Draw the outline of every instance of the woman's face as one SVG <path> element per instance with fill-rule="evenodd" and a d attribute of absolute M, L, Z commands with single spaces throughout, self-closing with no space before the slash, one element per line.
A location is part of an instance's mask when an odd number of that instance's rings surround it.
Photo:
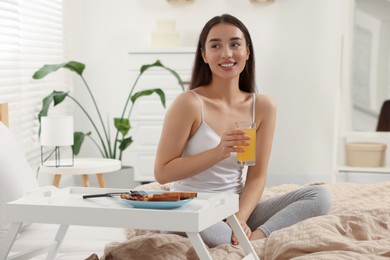
<path fill-rule="evenodd" d="M 205 42 L 204 49 L 202 53 L 203 58 L 210 68 L 214 77 L 218 77 L 222 79 L 231 79 L 239 76 L 244 68 L 249 55 L 249 50 L 244 35 L 240 29 L 231 24 L 225 23 L 221 23 L 211 28 Z"/>

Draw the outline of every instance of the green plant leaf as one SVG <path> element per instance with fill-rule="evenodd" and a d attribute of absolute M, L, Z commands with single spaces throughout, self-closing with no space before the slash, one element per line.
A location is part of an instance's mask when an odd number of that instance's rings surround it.
<path fill-rule="evenodd" d="M 44 98 L 42 102 L 42 107 L 38 115 L 39 121 L 40 122 L 42 116 L 47 116 L 51 103 L 54 102 L 54 106 L 58 105 L 59 104 L 65 99 L 69 92 L 57 91 L 53 91 L 53 92 Z"/>
<path fill-rule="evenodd" d="M 119 149 L 121 151 L 125 150 L 128 146 L 129 147 L 132 143 L 133 142 L 132 137 L 127 137 L 129 138 L 126 138 L 122 140 L 118 141 L 120 142 Z"/>
<path fill-rule="evenodd" d="M 170 72 L 171 72 L 172 75 L 177 79 L 178 83 L 183 91 L 184 91 L 184 83 L 181 78 L 177 72 L 167 67 L 163 66 L 164 68 Z"/>
<path fill-rule="evenodd" d="M 114 125 L 117 130 L 124 136 L 126 136 L 128 133 L 131 127 L 130 122 L 128 119 L 124 118 L 114 118 Z"/>
<path fill-rule="evenodd" d="M 74 155 L 78 155 L 80 151 L 81 147 L 82 144 L 86 136 L 92 135 L 91 134 L 91 132 L 86 133 L 78 132 L 74 132 L 74 143 L 72 147 Z"/>
<path fill-rule="evenodd" d="M 155 89 L 149 89 L 137 92 L 131 97 L 131 100 L 134 104 L 136 100 L 142 96 L 148 96 L 154 93 L 158 94 L 160 98 L 162 104 L 165 109 L 166 98 L 165 100 L 165 95 L 164 91 L 159 88 Z"/>
<path fill-rule="evenodd" d="M 58 64 L 47 64 L 42 67 L 33 74 L 33 79 L 41 79 L 48 75 L 49 74 L 58 70 L 61 68 L 65 68 L 75 72 L 79 75 L 81 76 L 85 68 L 85 64 L 75 61 L 69 61 L 69 62 Z"/>
<path fill-rule="evenodd" d="M 158 60 L 152 64 L 146 64 L 141 66 L 140 71 L 141 74 L 145 72 L 147 70 L 153 67 L 164 67 L 160 61 L 161 60 Z"/>
<path fill-rule="evenodd" d="M 76 73 L 83 79 L 84 84 L 89 92 L 98 114 L 105 134 L 103 137 L 100 133 L 99 130 L 92 119 L 89 114 L 80 103 L 69 94 L 69 92 L 55 91 L 42 100 L 42 108 L 38 115 L 40 122 L 41 116 L 47 116 L 52 103 L 56 106 L 64 101 L 66 97 L 76 103 L 88 118 L 96 131 L 100 140 L 100 144 L 95 141 L 91 136 L 91 132 L 87 133 L 77 132 L 74 133 L 74 147 L 73 145 L 74 154 L 77 155 L 80 151 L 81 146 L 86 136 L 90 138 L 93 141 L 100 151 L 103 157 L 110 158 L 116 157 L 116 151 L 120 150 L 119 158 L 121 160 L 122 152 L 131 145 L 133 141 L 132 137 L 125 138 L 129 133 L 131 126 L 129 119 L 134 103 L 139 97 L 151 95 L 155 93 L 160 96 L 160 100 L 164 108 L 166 107 L 166 99 L 164 91 L 158 88 L 139 91 L 133 95 L 133 91 L 137 84 L 138 80 L 146 70 L 155 67 L 159 67 L 164 69 L 171 73 L 178 81 L 183 91 L 184 89 L 184 84 L 177 72 L 165 66 L 158 60 L 154 63 L 141 66 L 139 74 L 129 93 L 124 108 L 122 118 L 114 118 L 114 123 L 115 127 L 118 131 L 112 144 L 108 126 L 108 134 L 106 131 L 107 127 L 101 118 L 99 109 L 93 96 L 92 92 L 82 74 L 85 68 L 85 64 L 75 61 L 71 61 L 59 64 L 46 64 L 34 73 L 33 78 L 36 79 L 41 79 L 45 77 L 49 74 L 63 68 L 67 69 Z M 128 104 L 130 104 L 129 115 L 128 117 L 124 118 Z M 121 134 L 122 139 L 118 137 L 120 132 Z M 111 149 L 111 144 L 113 145 L 113 149 Z M 117 144 L 119 144 L 119 148 L 117 148 Z"/>
<path fill-rule="evenodd" d="M 163 65 L 160 61 L 161 60 L 157 60 L 156 62 L 152 64 L 148 64 L 141 66 L 140 70 L 140 74 L 144 73 L 147 70 L 153 67 L 161 67 L 165 69 L 171 73 L 177 80 L 179 85 L 181 86 L 182 90 L 184 90 L 184 83 L 178 73 L 174 70 L 170 68 Z"/>

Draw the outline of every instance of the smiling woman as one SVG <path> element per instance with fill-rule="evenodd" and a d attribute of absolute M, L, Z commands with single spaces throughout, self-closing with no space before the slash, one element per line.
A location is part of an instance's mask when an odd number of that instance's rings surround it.
<path fill-rule="evenodd" d="M 248 30 L 244 27 L 240 26 L 242 31 L 239 30 L 237 24 L 233 21 L 229 24 L 224 24 L 227 31 L 233 31 L 231 37 L 227 39 L 230 45 L 226 50 L 229 51 L 223 55 L 232 55 L 233 49 L 235 52 L 242 51 L 248 52 L 246 54 L 246 65 L 245 69 L 240 77 L 240 88 L 246 88 L 245 91 L 250 92 L 255 92 L 256 85 L 255 84 L 255 70 L 254 53 L 252 39 L 243 35 L 249 35 Z M 218 50 L 221 51 L 220 49 L 222 38 L 226 40 L 226 36 L 219 34 L 206 40 L 208 36 L 207 33 L 214 25 L 220 26 L 216 20 L 210 22 L 200 36 L 200 39 L 196 50 L 203 50 L 204 52 L 197 51 L 196 55 L 194 65 L 199 71 L 193 69 L 193 74 L 191 79 L 190 88 L 194 88 L 194 87 L 208 84 L 211 79 L 211 67 L 203 65 L 208 63 L 208 56 L 207 58 L 203 55 L 207 48 L 216 50 L 208 54 L 212 57 L 212 53 L 214 53 Z M 248 68 L 252 68 L 252 71 L 249 71 Z"/>
<path fill-rule="evenodd" d="M 326 191 L 320 187 L 311 187 L 295 191 L 275 199 L 259 203 L 265 185 L 276 120 L 276 108 L 271 98 L 262 94 L 256 94 L 256 86 L 254 80 L 254 54 L 251 37 L 245 25 L 238 19 L 228 14 L 214 17 L 206 23 L 200 34 L 190 86 L 190 90 L 179 95 L 171 105 L 165 117 L 155 162 L 155 176 L 157 181 L 164 184 L 173 181 L 172 191 L 219 192 L 240 194 L 239 210 L 236 215 L 248 239 L 256 240 L 269 236 L 272 232 L 291 225 L 305 219 L 327 213 L 330 206 L 330 200 Z M 201 237 L 210 248 L 223 244 L 238 245 L 238 240 L 227 223 L 221 221 L 201 232 Z M 255 164 L 247 167 L 247 179 L 243 182 L 243 168 L 237 161 L 237 154 L 249 149 L 250 142 L 254 142 L 256 151 Z M 236 122 L 249 121 L 255 128 L 255 140 L 243 130 L 233 128 Z"/>
<path fill-rule="evenodd" d="M 249 50 L 244 37 L 239 29 L 233 25 L 219 24 L 211 29 L 206 41 L 202 55 L 204 62 L 209 65 L 211 70 L 215 70 L 216 77 L 231 78 L 237 77 L 245 67 L 245 63 L 249 58 Z"/>

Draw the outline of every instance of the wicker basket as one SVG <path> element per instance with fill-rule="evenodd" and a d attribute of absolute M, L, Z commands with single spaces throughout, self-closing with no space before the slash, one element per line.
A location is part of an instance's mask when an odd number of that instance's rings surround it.
<path fill-rule="evenodd" d="M 363 143 L 346 143 L 346 165 L 356 167 L 384 167 L 386 163 L 386 151 L 387 145 L 382 143 L 367 143 L 361 142 Z"/>

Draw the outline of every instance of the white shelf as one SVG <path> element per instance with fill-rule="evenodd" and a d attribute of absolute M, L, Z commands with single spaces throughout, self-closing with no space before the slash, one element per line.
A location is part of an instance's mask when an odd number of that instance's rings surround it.
<path fill-rule="evenodd" d="M 341 166 L 337 168 L 338 172 L 345 172 L 366 173 L 375 173 L 390 174 L 390 167 L 357 167 L 345 166 Z"/>
<path fill-rule="evenodd" d="M 386 162 L 390 162 L 390 132 L 364 131 L 352 131 L 352 129 L 369 129 L 368 126 L 375 130 L 376 120 L 369 118 L 369 122 L 365 124 L 359 124 L 354 120 L 358 111 L 360 116 L 362 107 L 356 108 L 356 102 L 352 95 L 352 80 L 353 68 L 352 64 L 354 52 L 353 53 L 355 27 L 360 26 L 365 30 L 370 32 L 373 41 L 382 32 L 378 28 L 384 26 L 388 28 L 388 23 L 381 22 L 381 16 L 388 18 L 389 1 L 351 0 L 353 1 L 346 1 L 344 30 L 342 38 L 340 88 L 336 93 L 335 135 L 333 164 L 334 168 L 332 179 L 335 182 L 339 173 L 344 173 L 346 177 L 350 175 L 361 173 L 370 174 L 390 174 L 390 166 L 389 164 L 384 167 L 355 167 L 345 166 L 346 157 L 345 150 L 347 143 L 358 142 L 383 143 L 387 145 L 387 149 L 385 157 Z M 370 89 L 375 85 L 382 86 L 382 75 L 376 74 L 384 68 L 376 68 L 383 57 L 389 57 L 385 55 L 374 56 L 385 51 L 375 42 L 371 42 L 370 50 L 373 54 L 372 63 L 370 68 L 376 71 L 372 73 L 368 70 L 364 73 L 370 73 L 371 78 L 381 78 L 378 84 L 371 86 L 371 83 L 367 84 L 370 95 L 363 96 L 366 98 L 376 97 L 369 102 L 373 104 L 378 102 L 377 96 L 381 100 L 384 96 L 382 89 Z M 376 12 L 371 14 L 377 20 L 377 24 L 373 23 L 369 18 L 361 14 L 358 10 L 365 10 L 364 13 Z M 365 106 L 364 111 L 371 113 L 372 106 Z M 381 65 L 386 65 L 388 68 L 389 59 L 382 61 Z M 382 42 L 382 37 L 389 38 L 388 32 L 380 36 Z M 388 54 L 388 48 L 385 52 Z"/>

